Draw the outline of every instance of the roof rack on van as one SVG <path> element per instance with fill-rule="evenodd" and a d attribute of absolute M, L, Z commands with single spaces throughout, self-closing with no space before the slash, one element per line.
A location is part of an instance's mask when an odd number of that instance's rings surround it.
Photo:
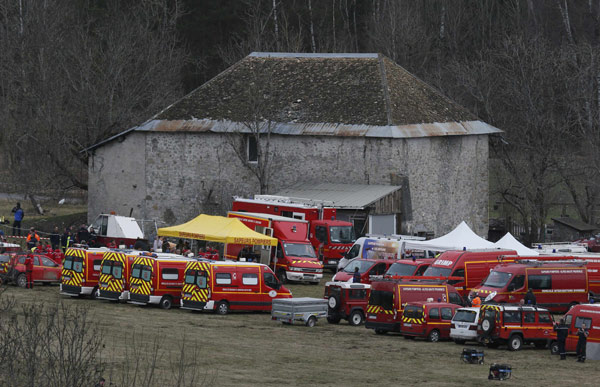
<path fill-rule="evenodd" d="M 559 264 L 569 264 L 575 266 L 583 266 L 587 265 L 587 261 L 581 260 L 576 260 L 574 259 L 546 261 L 533 259 L 515 259 L 516 263 L 526 264 L 532 266 L 552 265 Z"/>
<path fill-rule="evenodd" d="M 366 234 L 365 236 L 369 238 L 379 238 L 391 240 L 414 240 L 418 241 L 425 240 L 427 239 L 424 237 L 414 236 L 410 235 L 394 234 L 386 235 L 388 234 Z"/>

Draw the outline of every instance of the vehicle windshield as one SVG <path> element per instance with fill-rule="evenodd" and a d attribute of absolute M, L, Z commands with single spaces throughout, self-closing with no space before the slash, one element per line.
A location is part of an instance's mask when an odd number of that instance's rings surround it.
<path fill-rule="evenodd" d="M 283 246 L 286 256 L 316 258 L 316 256 L 313 248 L 311 244 L 291 243 L 284 243 Z"/>
<path fill-rule="evenodd" d="M 512 277 L 511 273 L 502 272 L 498 271 L 492 271 L 482 285 L 485 286 L 495 288 L 502 288 L 507 285 Z"/>
<path fill-rule="evenodd" d="M 467 310 L 458 310 L 455 315 L 452 321 L 474 323 L 476 318 L 477 313 L 475 311 Z"/>
<path fill-rule="evenodd" d="M 332 243 L 352 243 L 356 240 L 353 227 L 351 226 L 331 226 L 329 230 L 330 230 L 330 238 Z"/>
<path fill-rule="evenodd" d="M 450 276 L 451 270 L 450 268 L 445 268 L 429 266 L 425 272 L 424 271 L 423 276 L 431 276 L 442 277 L 446 277 Z"/>
<path fill-rule="evenodd" d="M 355 259 L 348 263 L 344 269 L 343 272 L 353 273 L 355 272 L 355 268 L 358 268 L 358 272 L 362 274 L 363 273 L 367 271 L 373 264 L 373 262 L 359 259 Z"/>
<path fill-rule="evenodd" d="M 138 264 L 134 264 L 132 270 L 132 277 L 135 278 L 141 279 L 145 281 L 150 281 L 152 270 L 150 266 Z"/>
<path fill-rule="evenodd" d="M 393 263 L 385 274 L 386 275 L 391 276 L 395 275 L 400 276 L 412 276 L 414 273 L 417 266 L 406 263 Z"/>

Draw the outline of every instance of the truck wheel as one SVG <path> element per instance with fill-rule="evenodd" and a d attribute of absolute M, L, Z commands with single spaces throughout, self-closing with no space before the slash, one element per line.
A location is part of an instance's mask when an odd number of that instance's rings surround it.
<path fill-rule="evenodd" d="M 307 321 L 306 324 L 306 326 L 311 328 L 315 326 L 317 321 L 315 317 L 314 316 L 310 316 Z"/>
<path fill-rule="evenodd" d="M 508 345 L 509 350 L 513 351 L 517 351 L 521 349 L 523 344 L 523 340 L 521 336 L 517 334 L 514 334 L 509 338 Z"/>
<path fill-rule="evenodd" d="M 17 285 L 22 288 L 26 288 L 27 286 L 27 281 L 26 274 L 22 273 L 17 276 L 16 281 Z"/>
<path fill-rule="evenodd" d="M 559 353 L 559 348 L 558 343 L 557 341 L 553 341 L 550 345 L 550 351 L 551 355 L 558 355 Z"/>
<path fill-rule="evenodd" d="M 327 321 L 332 324 L 338 324 L 340 322 L 341 318 L 339 317 L 327 316 Z"/>
<path fill-rule="evenodd" d="M 98 287 L 94 287 L 90 295 L 90 299 L 95 300 L 97 299 L 97 295 Z"/>
<path fill-rule="evenodd" d="M 227 302 L 228 301 L 219 301 L 216 306 L 216 310 L 217 314 L 221 315 L 225 315 L 228 314 L 229 310 L 229 306 Z"/>
<path fill-rule="evenodd" d="M 438 342 L 440 339 L 440 333 L 437 329 L 433 329 L 429 334 L 427 338 L 429 342 Z"/>
<path fill-rule="evenodd" d="M 363 324 L 364 320 L 364 318 L 362 312 L 358 310 L 354 310 L 350 315 L 348 320 L 350 325 L 355 326 L 357 326 Z"/>
<path fill-rule="evenodd" d="M 172 300 L 170 296 L 163 296 L 160 301 L 159 304 L 160 308 L 167 310 L 171 308 L 172 306 Z"/>
<path fill-rule="evenodd" d="M 287 280 L 286 273 L 284 269 L 279 269 L 277 272 L 277 276 L 281 283 L 284 284 L 288 282 Z"/>

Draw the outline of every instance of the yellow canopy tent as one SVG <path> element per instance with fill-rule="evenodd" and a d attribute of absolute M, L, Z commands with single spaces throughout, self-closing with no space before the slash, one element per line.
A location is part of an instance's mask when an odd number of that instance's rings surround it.
<path fill-rule="evenodd" d="M 277 239 L 254 231 L 249 228 L 236 218 L 231 218 L 201 214 L 197 217 L 183 224 L 158 229 L 158 235 L 163 236 L 180 238 L 195 239 L 230 244 L 263 245 L 277 246 Z"/>

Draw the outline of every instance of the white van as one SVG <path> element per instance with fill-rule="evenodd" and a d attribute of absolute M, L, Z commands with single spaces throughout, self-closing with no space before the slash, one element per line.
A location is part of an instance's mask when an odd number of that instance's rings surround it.
<path fill-rule="evenodd" d="M 477 341 L 477 324 L 478 324 L 480 308 L 478 307 L 464 307 L 456 310 L 455 314 L 451 321 L 450 337 L 454 340 L 456 344 L 463 344 L 467 341 Z"/>
<path fill-rule="evenodd" d="M 402 258 L 402 241 L 409 240 L 425 240 L 424 237 L 401 235 L 381 236 L 368 234 L 366 237 L 362 237 L 357 239 L 350 249 L 344 256 L 338 266 L 338 270 L 342 269 L 350 260 L 355 258 L 374 259 L 398 259 Z M 414 251 L 416 258 L 432 258 L 435 256 L 433 252 Z"/>

